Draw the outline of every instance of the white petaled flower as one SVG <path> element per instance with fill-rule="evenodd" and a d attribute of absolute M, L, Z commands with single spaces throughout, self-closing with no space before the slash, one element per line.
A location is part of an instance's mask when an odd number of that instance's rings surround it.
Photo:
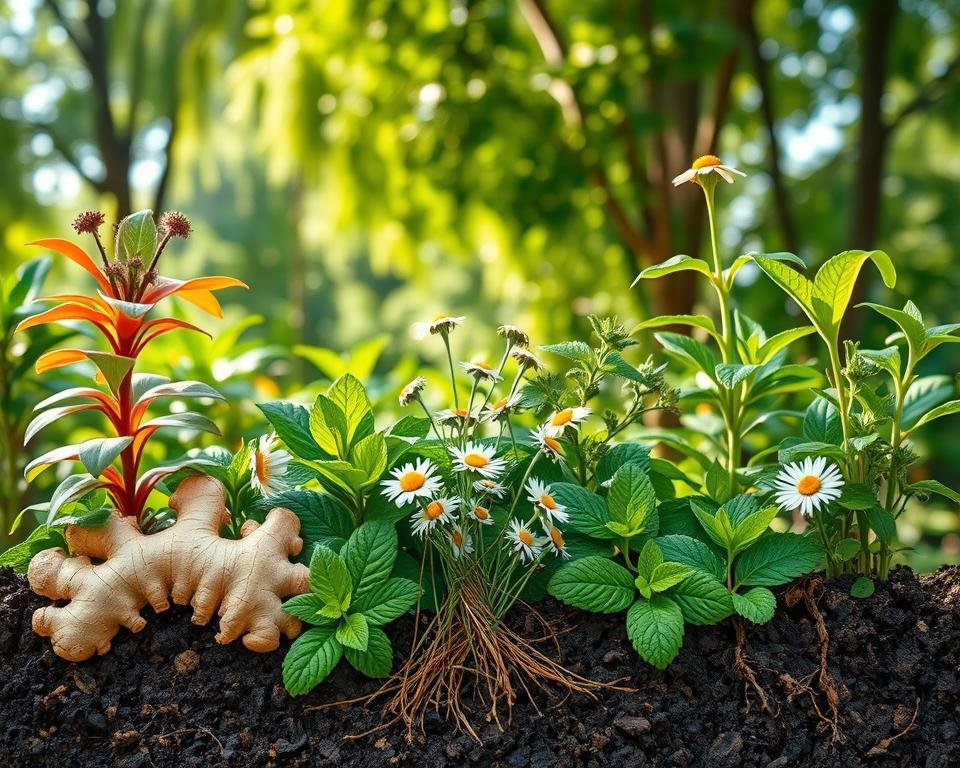
<path fill-rule="evenodd" d="M 507 339 L 513 344 L 519 347 L 527 347 L 530 342 L 528 334 L 518 326 L 509 324 L 503 324 L 498 329 L 498 334 Z"/>
<path fill-rule="evenodd" d="M 418 376 L 402 388 L 398 399 L 401 406 L 406 406 L 416 400 L 426 385 L 426 379 L 422 376 Z"/>
<path fill-rule="evenodd" d="M 441 488 L 441 478 L 436 475 L 436 467 L 427 459 L 417 459 L 415 463 L 409 462 L 401 467 L 394 468 L 390 473 L 394 478 L 380 482 L 383 487 L 382 494 L 399 507 L 413 502 L 418 498 L 432 498 Z"/>
<path fill-rule="evenodd" d="M 275 435 L 265 435 L 260 437 L 251 450 L 249 467 L 251 471 L 250 483 L 252 488 L 264 496 L 275 494 L 289 489 L 291 485 L 282 479 L 287 471 L 291 456 L 287 451 L 273 448 L 275 440 Z"/>
<path fill-rule="evenodd" d="M 559 441 L 550 434 L 549 424 L 542 424 L 533 434 L 534 441 L 542 452 L 555 462 L 564 456 L 564 450 Z"/>
<path fill-rule="evenodd" d="M 515 393 L 506 398 L 503 398 L 487 406 L 486 407 L 483 414 L 485 419 L 489 421 L 494 421 L 499 419 L 511 412 L 521 401 L 521 394 Z"/>
<path fill-rule="evenodd" d="M 438 421 L 445 424 L 452 423 L 460 424 L 466 420 L 472 423 L 478 421 L 478 414 L 475 408 L 472 413 L 468 414 L 467 409 L 463 408 L 448 408 L 436 413 Z"/>
<path fill-rule="evenodd" d="M 546 422 L 550 435 L 555 436 L 561 434 L 565 428 L 569 426 L 577 429 L 580 423 L 590 415 L 591 411 L 588 407 L 578 406 L 576 407 L 565 408 L 554 413 Z"/>
<path fill-rule="evenodd" d="M 474 551 L 472 537 L 469 533 L 463 531 L 458 524 L 451 527 L 450 536 L 450 540 L 452 552 L 455 558 L 459 559 L 464 555 L 469 555 Z"/>
<path fill-rule="evenodd" d="M 460 501 L 455 498 L 439 498 L 430 501 L 411 516 L 412 529 L 413 535 L 423 536 L 431 531 L 435 526 L 445 524 L 451 519 L 451 515 L 457 510 Z"/>
<path fill-rule="evenodd" d="M 800 509 L 803 515 L 809 517 L 832 501 L 840 497 L 844 481 L 836 465 L 828 462 L 824 457 L 813 458 L 808 457 L 802 461 L 783 466 L 777 476 L 775 484 L 776 501 L 784 509 Z"/>
<path fill-rule="evenodd" d="M 479 524 L 484 525 L 492 525 L 494 522 L 493 518 L 488 507 L 485 506 L 476 500 L 471 500 L 469 513 L 469 516 Z"/>
<path fill-rule="evenodd" d="M 495 449 L 491 446 L 485 446 L 479 443 L 468 442 L 464 449 L 453 447 L 448 449 L 454 460 L 453 465 L 456 471 L 474 472 L 485 478 L 494 479 L 500 476 L 506 467 L 505 459 L 495 458 Z"/>
<path fill-rule="evenodd" d="M 711 173 L 716 173 L 728 183 L 734 183 L 734 175 L 746 176 L 746 174 L 731 166 L 722 164 L 719 158 L 714 155 L 703 155 L 694 160 L 690 168 L 677 176 L 673 180 L 673 185 L 678 186 L 684 183 L 692 181 Z"/>
<path fill-rule="evenodd" d="M 473 489 L 479 493 L 487 494 L 496 499 L 502 499 L 506 494 L 508 490 L 505 486 L 491 479 L 480 479 L 473 483 Z"/>
<path fill-rule="evenodd" d="M 502 381 L 502 377 L 497 372 L 490 364 L 484 361 L 473 361 L 469 362 L 460 362 L 460 365 L 466 373 L 478 380 L 486 380 L 494 382 Z"/>
<path fill-rule="evenodd" d="M 513 543 L 513 548 L 515 552 L 519 553 L 521 561 L 525 563 L 534 561 L 538 558 L 546 541 L 543 537 L 538 537 L 524 524 L 514 518 L 510 523 L 510 528 L 505 535 L 508 540 Z"/>
<path fill-rule="evenodd" d="M 535 355 L 526 349 L 516 348 L 512 350 L 511 355 L 516 361 L 520 367 L 524 370 L 528 368 L 537 371 L 544 366 L 542 361 Z"/>
<path fill-rule="evenodd" d="M 543 528 L 546 539 L 546 544 L 551 551 L 558 557 L 565 559 L 570 559 L 571 554 L 567 548 L 564 538 L 560 529 L 553 525 L 546 523 Z"/>
<path fill-rule="evenodd" d="M 462 316 L 439 315 L 432 320 L 433 321 L 416 323 L 412 326 L 413 336 L 418 339 L 424 338 L 429 334 L 448 334 L 455 328 L 461 325 L 466 318 Z"/>
<path fill-rule="evenodd" d="M 525 489 L 529 495 L 527 497 L 550 523 L 566 523 L 569 516 L 564 505 L 560 504 L 554 499 L 551 486 L 531 477 L 527 482 Z"/>

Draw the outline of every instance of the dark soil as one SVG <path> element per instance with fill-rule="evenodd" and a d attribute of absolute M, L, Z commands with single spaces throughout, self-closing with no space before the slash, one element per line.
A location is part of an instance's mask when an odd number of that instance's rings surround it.
<path fill-rule="evenodd" d="M 280 682 L 281 653 L 258 656 L 237 645 L 222 647 L 213 642 L 214 628 L 193 627 L 184 608 L 149 618 L 149 626 L 138 636 L 122 630 L 110 654 L 77 665 L 61 661 L 30 628 L 31 612 L 42 603 L 12 571 L 0 572 L 0 767 L 158 766 L 469 766 L 709 766 L 891 766 L 941 768 L 960 764 L 960 566 L 921 579 L 902 567 L 869 600 L 850 599 L 843 583 L 815 589 L 830 639 L 828 671 L 838 693 L 839 732 L 834 736 L 825 683 L 818 676 L 820 653 L 817 626 L 802 599 L 782 607 L 769 625 L 747 629 L 747 657 L 769 699 L 771 713 L 761 712 L 755 692 L 745 704 L 745 685 L 734 669 L 734 631 L 730 621 L 719 627 L 689 629 L 680 658 L 662 674 L 640 662 L 625 639 L 621 617 L 590 616 L 547 603 L 545 614 L 569 629 L 560 638 L 566 665 L 588 677 L 608 681 L 624 678 L 636 692 L 605 691 L 599 699 L 541 700 L 542 717 L 527 703 L 517 704 L 507 733 L 479 720 L 483 744 L 452 732 L 439 716 L 427 717 L 426 733 L 408 744 L 401 726 L 354 741 L 343 738 L 376 727 L 381 710 L 352 706 L 309 711 L 307 707 L 372 691 L 378 686 L 342 664 L 315 693 L 297 700 L 286 695 Z M 412 619 L 393 627 L 398 649 L 408 646 Z"/>

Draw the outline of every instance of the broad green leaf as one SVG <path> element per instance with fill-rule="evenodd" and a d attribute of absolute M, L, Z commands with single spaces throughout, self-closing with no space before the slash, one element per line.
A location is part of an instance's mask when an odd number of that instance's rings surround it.
<path fill-rule="evenodd" d="M 643 577 L 648 584 L 656 568 L 665 561 L 661 550 L 654 540 L 650 539 L 645 542 L 639 554 L 637 562 L 637 569 L 638 575 Z"/>
<path fill-rule="evenodd" d="M 734 532 L 727 515 L 722 509 L 717 510 L 716 514 L 712 514 L 695 501 L 691 505 L 695 515 L 710 538 L 725 551 L 733 542 Z"/>
<path fill-rule="evenodd" d="M 655 333 L 655 337 L 667 353 L 686 361 L 705 373 L 712 379 L 716 380 L 716 368 L 719 362 L 711 349 L 704 344 L 688 336 L 666 332 Z"/>
<path fill-rule="evenodd" d="M 348 432 L 348 425 L 345 415 L 336 404 L 325 395 L 321 394 L 316 399 L 309 415 L 309 422 L 310 432 L 316 442 L 325 453 L 344 459 L 348 458 L 349 444 L 347 436 Z"/>
<path fill-rule="evenodd" d="M 310 624 L 322 626 L 333 626 L 335 619 L 327 616 L 326 603 L 316 594 L 309 592 L 290 598 L 283 603 L 282 607 L 284 611 Z"/>
<path fill-rule="evenodd" d="M 323 546 L 317 546 L 311 559 L 309 581 L 311 592 L 319 597 L 329 611 L 325 615 L 336 617 L 345 613 L 351 605 L 352 584 L 350 575 L 344 562 L 338 554 Z"/>
<path fill-rule="evenodd" d="M 182 412 L 160 416 L 143 423 L 140 428 L 141 430 L 149 428 L 157 429 L 166 428 L 184 429 L 210 433 L 218 436 L 221 434 L 217 424 L 207 417 L 195 412 Z"/>
<path fill-rule="evenodd" d="M 755 624 L 763 624 L 769 622 L 774 616 L 776 609 L 776 598 L 770 590 L 764 587 L 755 587 L 744 593 L 732 593 L 733 607 L 738 614 Z"/>
<path fill-rule="evenodd" d="M 769 525 L 778 514 L 778 506 L 772 505 L 753 513 L 735 527 L 733 534 L 733 550 L 734 554 L 741 552 L 748 547 L 769 529 Z"/>
<path fill-rule="evenodd" d="M 351 463 L 358 468 L 363 470 L 367 478 L 361 487 L 366 487 L 380 480 L 381 476 L 387 468 L 388 462 L 388 453 L 385 436 L 381 433 L 375 432 L 358 441 L 351 451 Z"/>
<path fill-rule="evenodd" d="M 684 271 L 694 271 L 712 277 L 712 270 L 706 261 L 681 254 L 674 256 L 659 264 L 645 268 L 640 272 L 631 285 L 633 288 L 640 280 L 653 279 Z"/>
<path fill-rule="evenodd" d="M 719 364 L 715 367 L 715 377 L 717 381 L 730 391 L 746 380 L 753 374 L 760 369 L 760 365 L 747 365 L 736 363 L 725 363 Z"/>
<path fill-rule="evenodd" d="M 58 547 L 66 550 L 67 546 L 62 532 L 56 528 L 40 525 L 23 541 L 0 554 L 0 567 L 9 567 L 22 574 L 26 573 L 30 562 L 35 554 L 43 550 Z"/>
<path fill-rule="evenodd" d="M 780 261 L 756 253 L 752 258 L 764 273 L 796 302 L 808 315 L 815 325 L 819 324 L 812 305 L 814 291 L 814 283 L 803 275 Z"/>
<path fill-rule="evenodd" d="M 725 578 L 725 566 L 709 546 L 702 541 L 687 535 L 678 534 L 657 537 L 656 542 L 660 548 L 666 561 L 671 561 L 685 564 L 704 571 L 720 579 Z"/>
<path fill-rule="evenodd" d="M 795 341 L 808 335 L 815 332 L 815 328 L 811 326 L 802 326 L 804 327 L 790 329 L 779 333 L 771 337 L 765 342 L 761 344 L 757 352 L 757 362 L 766 363 L 779 351 Z"/>
<path fill-rule="evenodd" d="M 655 567 L 649 580 L 649 586 L 653 592 L 663 592 L 679 583 L 692 574 L 695 570 L 693 567 L 679 562 L 664 562 Z"/>
<path fill-rule="evenodd" d="M 608 449 L 599 460 L 595 472 L 596 482 L 601 485 L 612 479 L 617 471 L 625 464 L 637 464 L 643 471 L 648 472 L 650 467 L 650 445 L 630 442 L 616 444 Z"/>
<path fill-rule="evenodd" d="M 564 564 L 551 578 L 548 587 L 549 594 L 565 603 L 584 610 L 601 613 L 613 613 L 626 609 L 631 603 L 635 593 L 634 580 L 631 574 L 623 567 L 603 557 L 587 557 Z"/>
<path fill-rule="evenodd" d="M 873 530 L 879 540 L 885 543 L 891 543 L 896 537 L 896 522 L 890 512 L 875 504 L 875 505 L 866 511 L 868 523 L 871 530 Z"/>
<path fill-rule="evenodd" d="M 552 487 L 555 500 L 566 507 L 570 516 L 566 528 L 593 537 L 603 539 L 613 539 L 617 536 L 606 526 L 609 522 L 609 516 L 606 503 L 603 498 L 592 492 L 577 485 L 566 483 L 553 483 Z"/>
<path fill-rule="evenodd" d="M 737 558 L 735 572 L 737 584 L 752 586 L 773 586 L 787 583 L 814 570 L 822 559 L 822 548 L 812 537 L 791 533 L 778 533 L 765 536 Z"/>
<path fill-rule="evenodd" d="M 634 648 L 645 661 L 662 670 L 675 658 L 682 644 L 684 625 L 683 615 L 679 606 L 670 598 L 657 593 L 650 600 L 640 599 L 631 606 L 626 616 L 626 628 L 627 634 Z"/>
<path fill-rule="evenodd" d="M 917 379 L 910 387 L 904 397 L 904 405 L 902 419 L 902 426 L 906 428 L 912 427 L 924 414 L 957 395 L 957 385 L 952 377 L 943 375 L 932 375 Z"/>
<path fill-rule="evenodd" d="M 922 480 L 906 486 L 905 490 L 912 493 L 927 494 L 931 493 L 939 495 L 952 501 L 957 504 L 960 504 L 960 494 L 937 480 Z"/>
<path fill-rule="evenodd" d="M 838 542 L 834 548 L 833 553 L 834 557 L 842 562 L 846 562 L 854 558 L 860 551 L 860 543 L 857 539 L 847 538 Z"/>
<path fill-rule="evenodd" d="M 814 443 L 826 443 L 839 446 L 843 440 L 843 433 L 839 413 L 836 407 L 824 398 L 817 397 L 806 409 L 803 422 L 803 437 L 808 441 Z"/>
<path fill-rule="evenodd" d="M 85 473 L 67 476 L 53 492 L 49 505 L 47 521 L 48 526 L 58 516 L 61 509 L 64 505 L 81 497 L 105 485 L 100 479 Z"/>
<path fill-rule="evenodd" d="M 868 509 L 876 505 L 877 501 L 876 491 L 869 487 L 858 484 L 848 483 L 843 486 L 838 503 L 843 508 L 854 510 L 863 510 Z"/>
<path fill-rule="evenodd" d="M 680 315 L 664 315 L 655 317 L 640 323 L 631 330 L 630 335 L 635 335 L 640 331 L 677 325 L 701 328 L 717 340 L 721 338 L 711 317 L 703 315 L 692 315 L 682 314 Z"/>
<path fill-rule="evenodd" d="M 632 536 L 642 532 L 655 534 L 656 530 L 653 524 L 655 520 L 656 495 L 649 478 L 639 464 L 625 464 L 617 471 L 613 478 L 607 498 L 607 505 L 611 522 L 620 523 Z"/>
<path fill-rule="evenodd" d="M 864 358 L 878 367 L 896 380 L 900 380 L 902 363 L 900 351 L 897 347 L 886 347 L 878 350 L 860 349 L 859 354 Z"/>
<path fill-rule="evenodd" d="M 680 606 L 685 622 L 696 625 L 712 625 L 728 617 L 734 611 L 730 592 L 719 577 L 701 570 L 695 570 L 692 574 L 675 586 L 669 593 L 670 598 Z"/>
<path fill-rule="evenodd" d="M 126 437 L 104 438 L 94 439 L 83 442 L 77 446 L 77 454 L 79 459 L 91 476 L 98 477 L 133 441 L 133 437 L 125 436 Z"/>
<path fill-rule="evenodd" d="M 331 458 L 331 454 L 324 452 L 313 437 L 310 428 L 310 413 L 303 407 L 283 400 L 256 404 L 269 421 L 274 430 L 294 456 L 309 460 L 319 460 Z"/>
<path fill-rule="evenodd" d="M 369 627 L 366 619 L 362 613 L 353 613 L 343 617 L 336 630 L 336 638 L 343 646 L 360 651 L 366 651 L 369 638 Z"/>
<path fill-rule="evenodd" d="M 348 647 L 344 648 L 344 654 L 348 662 L 363 675 L 376 679 L 388 677 L 392 671 L 393 659 L 393 651 L 387 635 L 378 627 L 369 627 L 369 635 L 366 650 L 361 651 Z"/>
<path fill-rule="evenodd" d="M 128 261 L 137 257 L 144 264 L 144 268 L 150 263 L 156 250 L 157 242 L 157 232 L 152 210 L 142 210 L 131 214 L 122 220 L 117 231 L 117 241 L 118 247 L 116 255 L 123 261 Z"/>
<path fill-rule="evenodd" d="M 905 431 L 908 435 L 917 429 L 935 420 L 944 416 L 960 413 L 960 400 L 955 400 L 940 405 L 921 415 L 914 425 Z"/>
<path fill-rule="evenodd" d="M 839 462 L 845 460 L 846 454 L 840 446 L 828 443 L 816 442 L 792 441 L 788 438 L 781 445 L 778 451 L 778 460 L 780 464 L 792 463 L 807 457 L 827 457 Z"/>
<path fill-rule="evenodd" d="M 343 647 L 335 636 L 335 629 L 331 627 L 318 627 L 310 629 L 294 641 L 282 664 L 283 681 L 287 692 L 294 696 L 305 694 L 325 679 L 343 656 Z"/>
<path fill-rule="evenodd" d="M 348 451 L 358 440 L 367 436 L 372 430 L 372 409 L 363 384 L 351 374 L 346 374 L 339 378 L 332 384 L 327 393 L 327 397 L 333 402 L 345 417 L 346 429 L 345 435 L 346 439 L 345 446 Z"/>
<path fill-rule="evenodd" d="M 368 521 L 357 528 L 340 551 L 340 555 L 351 577 L 354 604 L 387 581 L 393 569 L 397 554 L 398 546 L 397 534 L 393 525 L 383 521 Z"/>
<path fill-rule="evenodd" d="M 867 307 L 895 322 L 903 332 L 911 349 L 916 353 L 921 353 L 926 339 L 926 330 L 921 319 L 917 317 L 919 313 L 908 312 L 906 307 L 902 311 L 871 302 L 865 302 L 857 305 L 859 307 Z M 911 301 L 907 305 L 915 308 Z"/>
<path fill-rule="evenodd" d="M 91 351 L 84 353 L 99 369 L 113 394 L 118 395 L 122 381 L 132 369 L 135 363 L 134 358 L 116 355 L 108 353 Z"/>
<path fill-rule="evenodd" d="M 872 260 L 880 273 L 885 285 L 892 289 L 896 283 L 896 273 L 892 261 L 883 250 L 849 250 L 837 254 L 821 266 L 814 280 L 813 306 L 826 327 L 832 329 L 834 337 L 850 302 L 856 281 L 862 267 L 868 260 Z"/>
<path fill-rule="evenodd" d="M 728 285 L 732 285 L 735 277 L 741 267 L 760 256 L 772 261 L 786 262 L 794 264 L 802 270 L 806 270 L 806 265 L 802 259 L 791 253 L 787 252 L 775 252 L 760 254 L 753 252 L 737 257 L 732 263 L 724 272 L 724 278 Z"/>
<path fill-rule="evenodd" d="M 850 595 L 859 599 L 864 599 L 873 595 L 875 590 L 875 584 L 871 579 L 865 576 L 859 576 L 850 588 Z"/>
<path fill-rule="evenodd" d="M 401 616 L 415 606 L 420 590 L 417 583 L 405 578 L 393 577 L 375 586 L 363 596 L 356 599 L 353 606 L 355 610 L 363 613 L 369 624 L 377 626 L 386 624 Z"/>
<path fill-rule="evenodd" d="M 541 351 L 551 353 L 575 362 L 587 364 L 591 363 L 593 359 L 593 353 L 589 345 L 580 341 L 570 341 L 554 344 L 544 345 L 539 348 Z"/>

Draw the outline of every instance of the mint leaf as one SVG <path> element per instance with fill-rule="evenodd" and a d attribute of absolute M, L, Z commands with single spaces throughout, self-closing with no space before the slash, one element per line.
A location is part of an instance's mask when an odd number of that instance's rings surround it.
<path fill-rule="evenodd" d="M 346 566 L 340 556 L 328 548 L 320 546 L 315 549 L 310 565 L 309 585 L 311 590 L 335 616 L 345 613 L 350 606 L 352 585 L 351 578 Z"/>
<path fill-rule="evenodd" d="M 822 549 L 812 538 L 793 533 L 782 533 L 765 536 L 737 558 L 735 569 L 737 583 L 742 585 L 769 586 L 784 584 L 815 569 L 819 563 L 822 555 Z"/>
<path fill-rule="evenodd" d="M 397 534 L 394 526 L 386 521 L 370 521 L 362 524 L 350 537 L 339 553 L 351 577 L 354 602 L 358 601 L 374 589 L 386 581 L 393 569 L 397 554 L 398 544 Z"/>
<path fill-rule="evenodd" d="M 585 610 L 602 613 L 612 613 L 626 609 L 633 599 L 635 593 L 633 577 L 627 569 L 603 557 L 592 556 L 570 562 L 559 569 L 550 580 L 548 587 L 549 594 L 566 603 Z"/>
<path fill-rule="evenodd" d="M 624 464 L 614 475 L 607 500 L 610 520 L 619 524 L 633 535 L 641 532 L 655 533 L 655 517 L 654 512 L 657 501 L 654 489 L 647 474 L 639 464 Z"/>
<path fill-rule="evenodd" d="M 367 677 L 376 678 L 383 678 L 388 677 L 392 669 L 393 659 L 393 652 L 389 639 L 383 631 L 377 627 L 370 627 L 366 650 L 362 651 L 349 647 L 345 648 L 345 655 L 349 663 L 356 669 Z"/>
<path fill-rule="evenodd" d="M 662 553 L 655 541 L 651 539 L 645 543 L 639 555 L 637 563 L 637 571 L 648 583 L 651 579 L 654 571 L 660 564 L 664 562 L 664 558 Z"/>
<path fill-rule="evenodd" d="M 330 455 L 323 451 L 312 436 L 310 429 L 310 416 L 307 410 L 302 406 L 285 401 L 275 401 L 257 404 L 272 426 L 274 430 L 294 456 L 302 459 L 315 460 L 330 458 Z"/>
<path fill-rule="evenodd" d="M 712 625 L 728 617 L 734 610 L 729 590 L 721 581 L 705 571 L 696 570 L 672 589 L 669 595 L 680 608 L 687 623 L 698 625 Z"/>
<path fill-rule="evenodd" d="M 369 637 L 369 629 L 367 621 L 363 614 L 355 613 L 344 617 L 342 622 L 337 627 L 335 637 L 345 647 L 361 651 L 366 651 Z"/>
<path fill-rule="evenodd" d="M 554 491 L 553 495 L 557 502 L 566 506 L 570 514 L 570 518 L 567 527 L 570 531 L 578 532 L 595 538 L 608 539 L 613 539 L 617 537 L 607 526 L 609 519 L 606 502 L 602 497 L 577 485 L 566 483 L 554 483 L 552 487 Z"/>
<path fill-rule="evenodd" d="M 674 562 L 665 562 L 655 567 L 649 580 L 650 589 L 654 592 L 662 592 L 679 583 L 692 574 L 696 570 L 685 564 Z"/>
<path fill-rule="evenodd" d="M 777 515 L 779 509 L 775 506 L 769 506 L 751 514 L 734 528 L 732 544 L 734 553 L 741 552 L 768 530 L 770 524 Z"/>
<path fill-rule="evenodd" d="M 314 625 L 325 626 L 333 624 L 334 618 L 327 616 L 325 612 L 327 605 L 321 598 L 312 593 L 305 593 L 286 600 L 281 606 L 284 611 L 304 621 Z"/>
<path fill-rule="evenodd" d="M 310 629 L 294 641 L 282 664 L 283 681 L 287 692 L 294 696 L 306 694 L 326 678 L 342 657 L 343 647 L 335 636 L 334 627 L 320 627 Z"/>
<path fill-rule="evenodd" d="M 629 609 L 626 619 L 626 628 L 627 634 L 634 648 L 645 661 L 662 670 L 675 658 L 682 644 L 684 625 L 683 615 L 679 606 L 669 598 L 658 593 L 649 600 L 637 600 Z"/>
<path fill-rule="evenodd" d="M 636 443 L 620 443 L 608 449 L 598 462 L 595 474 L 597 483 L 601 485 L 614 477 L 615 473 L 623 466 L 627 464 L 636 464 L 645 472 L 649 472 L 650 464 L 650 447 Z"/>
<path fill-rule="evenodd" d="M 593 353 L 589 345 L 581 341 L 569 341 L 553 344 L 540 346 L 540 351 L 551 353 L 575 362 L 589 364 L 592 360 Z"/>
<path fill-rule="evenodd" d="M 374 625 L 384 625 L 401 616 L 415 605 L 419 594 L 418 584 L 406 578 L 395 577 L 375 586 L 354 602 L 354 609 L 361 612 L 366 617 L 369 624 Z"/>
<path fill-rule="evenodd" d="M 686 564 L 707 572 L 719 579 L 724 579 L 726 575 L 724 565 L 710 547 L 701 540 L 682 534 L 672 534 L 657 538 L 656 542 L 663 554 L 665 560 Z"/>
<path fill-rule="evenodd" d="M 738 614 L 755 624 L 765 624 L 773 618 L 776 608 L 776 600 L 772 592 L 764 587 L 755 587 L 744 593 L 732 593 L 732 600 L 734 608 Z"/>

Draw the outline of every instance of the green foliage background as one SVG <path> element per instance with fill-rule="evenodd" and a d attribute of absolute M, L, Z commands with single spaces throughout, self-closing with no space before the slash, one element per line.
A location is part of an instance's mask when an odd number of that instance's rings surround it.
<path fill-rule="evenodd" d="M 0 270 L 5 276 L 35 254 L 24 243 L 41 235 L 68 236 L 68 220 L 83 207 L 102 207 L 112 215 L 143 207 L 185 210 L 194 224 L 194 236 L 166 256 L 165 272 L 181 278 L 204 273 L 234 274 L 252 285 L 250 293 L 225 295 L 227 316 L 210 343 L 172 334 L 144 362 L 160 373 L 212 382 L 231 400 L 215 412 L 230 446 L 266 428 L 253 402 L 282 397 L 305 398 L 346 370 L 370 382 L 386 419 L 398 388 L 425 364 L 438 364 L 440 348 L 413 341 L 410 324 L 448 310 L 471 318 L 458 341 L 479 354 L 493 347 L 496 323 L 518 322 L 541 344 L 587 334 L 586 314 L 615 312 L 632 321 L 702 301 L 687 284 L 671 283 L 660 296 L 626 288 L 639 268 L 680 252 L 701 253 L 705 225 L 699 191 L 668 186 L 695 154 L 712 149 L 749 174 L 746 181 L 720 191 L 725 252 L 793 250 L 812 266 L 846 247 L 880 247 L 892 254 L 901 278 L 896 291 L 918 303 L 931 322 L 960 321 L 956 243 L 960 241 L 960 3 L 923 1 L 653 0 L 259 0 L 138 0 L 89 4 L 81 0 L 8 0 L 0 10 L 0 172 Z M 957 511 L 935 504 L 906 528 L 918 566 L 960 557 Z M 739 306 L 775 331 L 799 322 L 799 315 L 770 284 L 743 269 Z M 946 420 L 927 446 L 937 477 L 960 486 L 957 422 Z M 94 434 L 96 423 L 75 419 L 28 447 L 31 454 Z M 877 346 L 886 330 L 861 311 L 844 331 Z M 956 345 L 944 345 L 925 372 L 957 373 Z M 57 263 L 48 284 L 61 289 L 79 278 L 76 271 Z M 858 298 L 890 299 L 873 273 Z M 11 508 L 45 493 L 21 487 L 3 505 Z M 21 382 L 39 393 L 63 381 Z M 173 442 L 158 447 L 158 460 L 181 449 Z"/>

